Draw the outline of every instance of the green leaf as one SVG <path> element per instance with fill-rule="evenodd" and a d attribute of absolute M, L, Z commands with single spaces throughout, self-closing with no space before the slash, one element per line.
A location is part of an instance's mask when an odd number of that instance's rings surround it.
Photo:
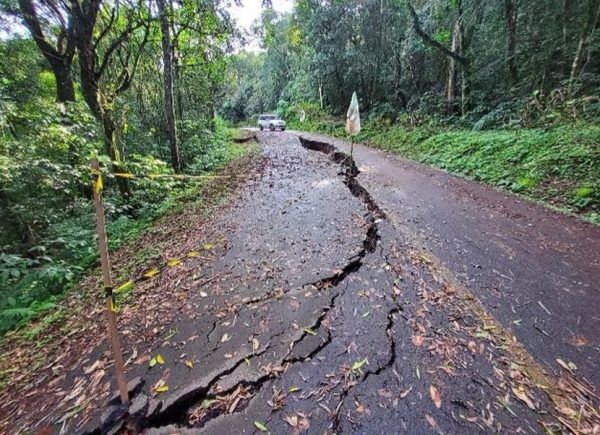
<path fill-rule="evenodd" d="M 352 371 L 356 371 L 361 369 L 368 361 L 366 358 L 365 359 L 354 362 L 353 366 L 352 367 Z"/>
<path fill-rule="evenodd" d="M 268 430 L 266 426 L 261 422 L 259 421 L 255 421 L 254 424 L 260 431 L 267 432 Z"/>

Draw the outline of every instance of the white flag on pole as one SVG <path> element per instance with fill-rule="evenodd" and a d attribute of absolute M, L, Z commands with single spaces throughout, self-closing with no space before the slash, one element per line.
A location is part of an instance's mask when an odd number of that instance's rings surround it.
<path fill-rule="evenodd" d="M 350 105 L 347 113 L 346 128 L 346 132 L 350 135 L 356 135 L 360 133 L 361 127 L 360 120 L 359 105 L 357 96 L 356 92 L 353 92 Z"/>

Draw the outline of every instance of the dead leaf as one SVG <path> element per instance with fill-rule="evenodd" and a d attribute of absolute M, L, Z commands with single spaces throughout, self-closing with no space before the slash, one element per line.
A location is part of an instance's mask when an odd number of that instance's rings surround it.
<path fill-rule="evenodd" d="M 523 386 L 518 386 L 520 387 L 513 387 L 512 390 L 516 397 L 522 401 L 527 404 L 527 405 L 530 409 L 534 410 L 536 409 L 533 403 L 526 393 L 526 392 Z"/>
<path fill-rule="evenodd" d="M 424 337 L 420 335 L 413 335 L 412 337 L 412 341 L 415 346 L 422 346 L 424 342 Z"/>
<path fill-rule="evenodd" d="M 433 428 L 437 428 L 437 424 L 434 418 L 431 416 L 427 414 L 425 416 L 428 422 Z"/>
<path fill-rule="evenodd" d="M 572 362 L 569 361 L 568 363 L 563 360 L 559 358 L 555 360 L 557 361 L 557 363 L 566 370 L 572 373 L 573 371 L 577 370 L 577 366 Z"/>
<path fill-rule="evenodd" d="M 435 405 L 438 409 L 441 407 L 441 400 L 442 402 L 441 394 L 438 388 L 437 389 L 434 385 L 430 385 L 430 396 Z"/>
<path fill-rule="evenodd" d="M 361 369 L 368 361 L 366 358 L 365 359 L 354 362 L 354 363 L 351 369 L 352 371 L 356 371 Z"/>
<path fill-rule="evenodd" d="M 400 398 L 402 399 L 406 397 L 412 390 L 412 386 L 407 389 L 403 391 L 400 392 Z"/>
<path fill-rule="evenodd" d="M 101 363 L 100 360 L 98 360 L 90 366 L 83 369 L 85 374 L 89 374 L 91 373 L 99 367 Z"/>
<path fill-rule="evenodd" d="M 297 427 L 298 423 L 298 417 L 295 415 L 291 416 L 288 416 L 284 418 L 284 422 L 285 421 L 291 426 L 295 428 Z"/>

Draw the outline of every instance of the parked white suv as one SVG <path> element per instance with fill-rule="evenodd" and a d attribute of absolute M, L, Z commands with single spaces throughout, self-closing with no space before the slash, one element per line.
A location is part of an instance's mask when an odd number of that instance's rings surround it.
<path fill-rule="evenodd" d="M 272 131 L 279 129 L 283 132 L 286 128 L 286 123 L 279 116 L 275 115 L 268 114 L 264 114 L 259 116 L 258 121 L 258 126 L 261 131 L 266 128 Z"/>

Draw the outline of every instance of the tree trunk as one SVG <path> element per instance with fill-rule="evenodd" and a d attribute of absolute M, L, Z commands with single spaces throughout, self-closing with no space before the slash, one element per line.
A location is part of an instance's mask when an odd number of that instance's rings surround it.
<path fill-rule="evenodd" d="M 56 85 L 56 100 L 59 102 L 75 102 L 75 95 L 74 82 L 71 73 L 71 66 L 70 62 L 64 62 L 54 62 L 51 66 L 55 77 Z"/>
<path fill-rule="evenodd" d="M 157 4 L 159 10 L 162 38 L 164 88 L 165 100 L 165 110 L 167 122 L 167 131 L 169 139 L 172 165 L 173 169 L 177 172 L 181 172 L 181 165 L 175 120 L 175 110 L 173 92 L 173 68 L 172 45 L 170 37 L 170 32 L 167 7 L 165 0 L 157 0 Z"/>
<path fill-rule="evenodd" d="M 447 95 L 447 114 L 454 114 L 456 110 L 456 81 L 457 75 L 456 66 L 456 60 L 452 57 L 449 58 L 448 72 Z M 453 33 L 451 50 L 454 52 L 458 52 L 460 36 L 460 18 L 458 18 L 455 23 Z"/>
<path fill-rule="evenodd" d="M 73 79 L 71 75 L 71 66 L 74 55 L 75 44 L 71 30 L 63 28 L 62 30 L 66 36 L 66 43 L 63 49 L 59 43 L 56 48 L 50 43 L 44 34 L 37 12 L 35 5 L 32 0 L 19 0 L 20 13 L 39 50 L 50 65 L 55 77 L 56 87 L 56 100 L 59 102 L 71 102 L 75 101 L 75 95 Z"/>
<path fill-rule="evenodd" d="M 582 30 L 578 45 L 571 68 L 570 79 L 571 91 L 580 73 L 580 70 L 583 63 L 583 59 L 586 57 L 585 53 L 590 43 L 592 34 L 595 29 L 598 25 L 600 14 L 600 3 L 597 12 L 594 7 L 597 4 L 597 0 L 589 0 L 587 9 L 586 20 Z"/>
<path fill-rule="evenodd" d="M 507 35 L 507 44 L 506 59 L 509 76 L 509 80 L 512 87 L 516 86 L 518 82 L 518 74 L 517 65 L 515 61 L 516 43 L 517 16 L 517 9 L 512 0 L 505 0 L 505 15 Z"/>
<path fill-rule="evenodd" d="M 101 120 L 103 126 L 105 150 L 106 154 L 111 158 L 111 168 L 113 173 L 120 173 L 127 171 L 122 167 L 120 154 L 117 147 L 117 129 L 116 124 L 109 112 L 103 111 Z M 120 192 L 123 196 L 130 196 L 131 192 L 129 184 L 125 178 L 116 177 L 116 181 Z"/>

